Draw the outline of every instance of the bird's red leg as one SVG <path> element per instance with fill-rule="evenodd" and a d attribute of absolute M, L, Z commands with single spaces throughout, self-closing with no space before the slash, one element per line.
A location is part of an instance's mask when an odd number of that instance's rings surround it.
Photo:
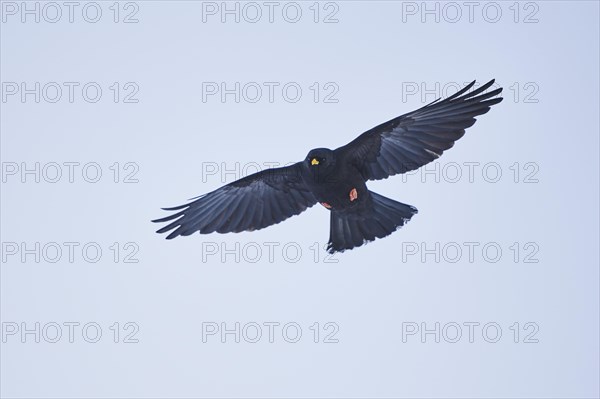
<path fill-rule="evenodd" d="M 350 191 L 349 196 L 351 202 L 357 199 L 358 198 L 358 194 L 356 188 L 354 188 Z"/>
<path fill-rule="evenodd" d="M 331 209 L 332 208 L 331 205 L 325 202 L 321 202 L 321 205 L 328 209 Z"/>

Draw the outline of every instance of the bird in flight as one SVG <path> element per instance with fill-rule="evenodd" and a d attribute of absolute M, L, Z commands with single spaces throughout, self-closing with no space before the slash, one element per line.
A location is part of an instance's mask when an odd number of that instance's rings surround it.
<path fill-rule="evenodd" d="M 169 232 L 167 239 L 199 233 L 226 233 L 258 230 L 281 222 L 319 203 L 330 211 L 330 234 L 327 250 L 331 253 L 344 251 L 387 236 L 407 223 L 417 211 L 415 207 L 390 199 L 368 190 L 366 180 L 377 180 L 416 169 L 438 158 L 465 134 L 465 129 L 475 124 L 475 117 L 487 113 L 491 106 L 502 101 L 500 88 L 484 93 L 494 84 L 494 80 L 469 92 L 474 85 L 475 80 L 453 95 L 441 101 L 437 100 L 419 109 L 395 118 L 366 131 L 348 144 L 334 150 L 323 148 L 312 149 L 303 161 L 284 167 L 268 169 L 242 178 L 207 194 L 194 198 L 188 204 L 162 209 L 177 212 L 152 222 L 171 222 L 158 230 L 157 233 Z"/>

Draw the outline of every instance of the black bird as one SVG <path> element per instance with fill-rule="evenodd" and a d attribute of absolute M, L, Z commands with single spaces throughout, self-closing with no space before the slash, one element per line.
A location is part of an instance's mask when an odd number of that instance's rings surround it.
<path fill-rule="evenodd" d="M 331 211 L 330 234 L 328 249 L 331 253 L 353 248 L 375 239 L 387 236 L 408 222 L 418 210 L 412 206 L 404 204 L 369 191 L 365 183 L 368 180 L 377 180 L 416 169 L 436 159 L 464 135 L 465 129 L 475 124 L 475 117 L 487 113 L 491 106 L 502 101 L 501 97 L 493 98 L 502 92 L 502 88 L 483 93 L 494 84 L 494 80 L 470 92 L 475 80 L 455 94 L 441 101 L 437 100 L 417 110 L 395 118 L 367 131 L 345 146 L 333 150 L 321 148 L 311 150 L 304 160 L 290 166 L 265 170 L 240 179 L 202 196 L 194 198 L 192 202 L 165 210 L 178 212 L 152 222 L 172 222 L 156 232 L 163 233 L 173 230 L 166 238 L 170 239 L 198 232 L 205 234 L 214 232 L 223 233 L 258 230 L 280 222 L 307 209 L 318 202 Z"/>

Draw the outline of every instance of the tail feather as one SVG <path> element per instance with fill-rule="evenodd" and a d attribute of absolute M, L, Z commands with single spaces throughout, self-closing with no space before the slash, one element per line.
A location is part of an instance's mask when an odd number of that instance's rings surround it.
<path fill-rule="evenodd" d="M 409 205 L 398 202 L 370 191 L 372 205 L 366 209 L 356 212 L 343 212 L 331 211 L 330 237 L 327 250 L 331 253 L 340 252 L 360 246 L 377 238 L 382 238 L 389 235 L 401 227 L 412 218 L 412 216 L 418 212 L 417 209 Z"/>

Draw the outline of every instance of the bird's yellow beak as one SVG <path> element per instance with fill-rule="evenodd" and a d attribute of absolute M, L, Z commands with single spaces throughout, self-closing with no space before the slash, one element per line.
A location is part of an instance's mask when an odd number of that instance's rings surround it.
<path fill-rule="evenodd" d="M 313 158 L 311 161 L 311 165 L 318 165 L 319 163 L 320 162 L 316 159 L 318 158 Z"/>

